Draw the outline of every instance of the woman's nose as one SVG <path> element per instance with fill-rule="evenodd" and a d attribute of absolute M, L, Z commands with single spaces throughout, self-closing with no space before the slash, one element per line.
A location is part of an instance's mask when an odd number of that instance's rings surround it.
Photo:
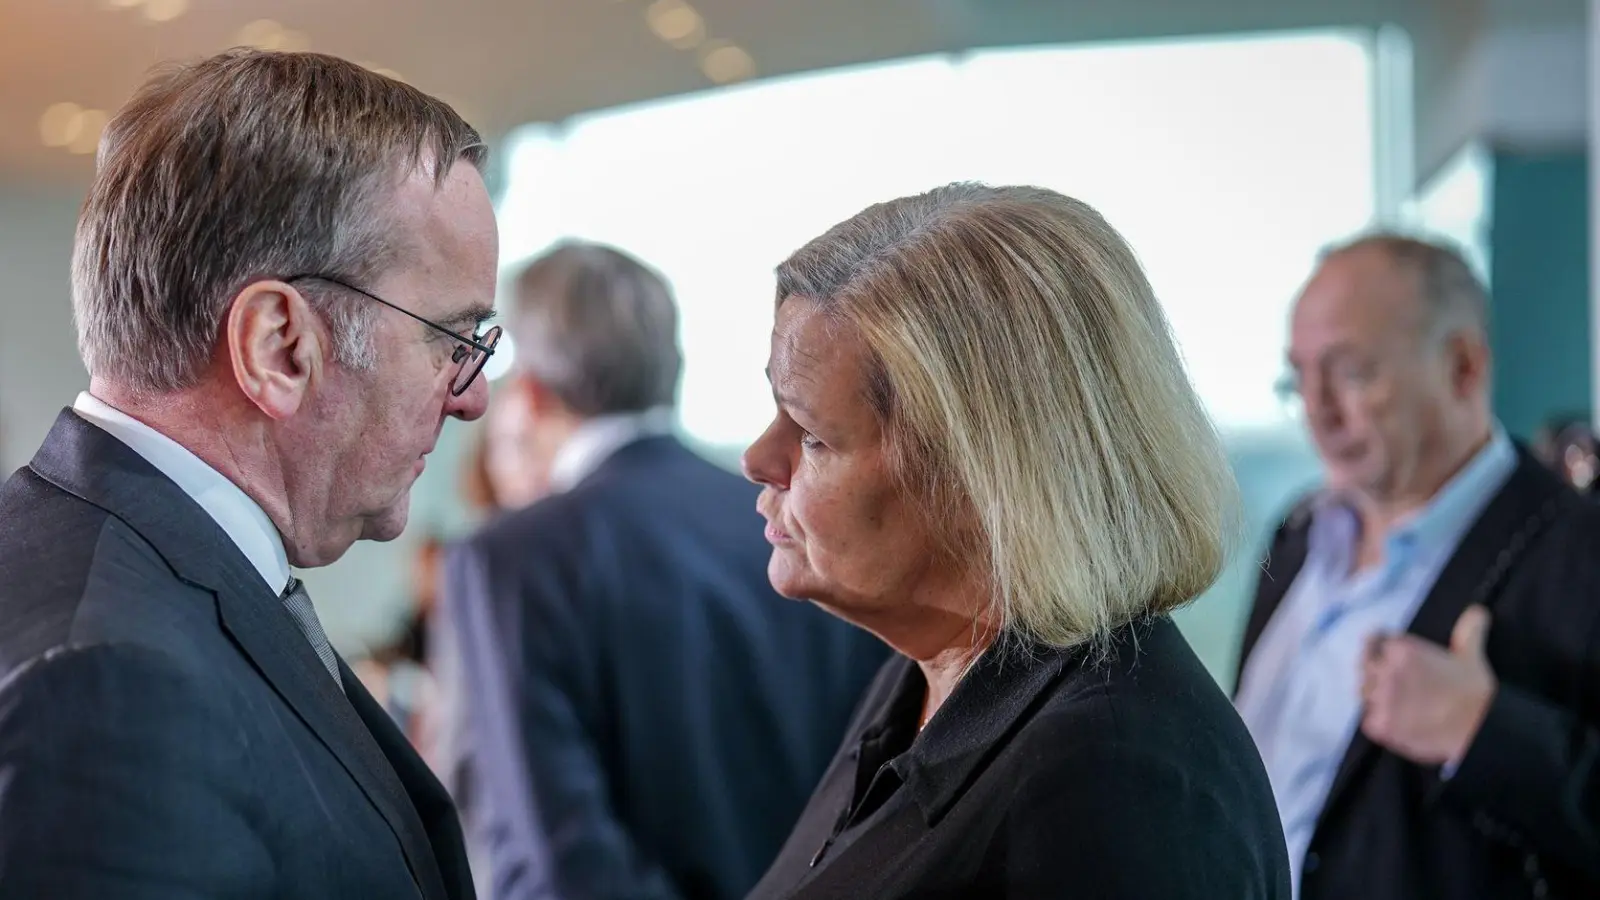
<path fill-rule="evenodd" d="M 768 487 L 786 488 L 788 479 L 788 461 L 775 445 L 770 428 L 751 444 L 741 456 L 741 467 L 744 477 L 756 484 Z"/>

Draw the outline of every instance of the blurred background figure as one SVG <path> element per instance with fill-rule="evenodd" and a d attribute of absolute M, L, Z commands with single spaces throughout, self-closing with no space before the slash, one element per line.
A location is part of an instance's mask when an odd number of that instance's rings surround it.
<path fill-rule="evenodd" d="M 489 469 L 488 437 L 481 429 L 469 446 L 465 463 L 460 474 L 460 496 L 470 516 L 475 520 L 482 520 L 498 514 L 503 508 Z M 492 413 L 498 393 L 492 393 L 490 407 Z M 485 424 L 494 417 L 486 414 Z"/>
<path fill-rule="evenodd" d="M 395 636 L 352 664 L 353 669 L 377 701 L 391 714 L 397 725 L 419 749 L 426 747 L 424 731 L 435 691 L 435 680 L 430 670 L 430 624 L 436 603 L 445 543 L 439 536 L 429 534 L 419 541 L 412 557 L 410 579 Z"/>
<path fill-rule="evenodd" d="M 672 434 L 680 365 L 676 305 L 663 279 L 631 257 L 607 246 L 568 242 L 535 260 L 514 280 L 508 330 L 520 350 L 487 434 L 484 469 L 502 513 L 450 555 L 439 624 L 445 717 L 459 722 L 452 750 L 433 754 L 464 806 L 474 843 L 485 857 L 485 891 L 496 898 L 742 898 L 772 859 L 835 748 L 862 690 L 886 654 L 883 644 L 813 607 L 782 600 L 767 585 L 768 546 L 755 508 L 756 488 L 689 451 Z M 535 493 L 545 495 L 522 509 L 509 508 Z"/>
<path fill-rule="evenodd" d="M 548 492 L 547 463 L 541 463 L 541 457 L 549 454 L 535 438 L 531 429 L 535 415 L 520 392 L 509 386 L 492 394 L 483 426 L 471 449 L 468 464 L 463 474 L 463 493 L 478 518 L 491 518 L 503 512 L 522 508 Z"/>
<path fill-rule="evenodd" d="M 1600 741 L 1600 718 L 1590 692 L 1600 668 L 1600 513 L 1511 440 L 1492 410 L 1486 293 L 1462 257 L 1448 247 L 1384 233 L 1337 247 L 1325 256 L 1295 304 L 1290 325 L 1289 377 L 1325 470 L 1325 485 L 1300 503 L 1272 540 L 1244 641 L 1237 703 L 1264 757 L 1280 809 L 1299 896 L 1308 900 L 1385 900 L 1600 896 L 1600 865 L 1581 826 L 1568 815 L 1569 790 L 1589 763 L 1585 749 Z"/>
<path fill-rule="evenodd" d="M 1532 448 L 1534 455 L 1580 493 L 1590 493 L 1596 476 L 1600 471 L 1600 460 L 1597 456 L 1596 437 L 1587 416 L 1567 416 L 1554 419 L 1546 423 L 1535 436 Z"/>

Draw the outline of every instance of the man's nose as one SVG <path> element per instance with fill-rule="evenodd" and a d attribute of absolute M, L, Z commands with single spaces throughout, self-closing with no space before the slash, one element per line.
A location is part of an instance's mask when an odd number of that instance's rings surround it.
<path fill-rule="evenodd" d="M 447 397 L 445 407 L 447 414 L 465 421 L 473 421 L 482 417 L 487 411 L 489 399 L 489 380 L 480 372 L 468 389 L 459 396 L 455 396 L 452 389 L 447 389 Z"/>

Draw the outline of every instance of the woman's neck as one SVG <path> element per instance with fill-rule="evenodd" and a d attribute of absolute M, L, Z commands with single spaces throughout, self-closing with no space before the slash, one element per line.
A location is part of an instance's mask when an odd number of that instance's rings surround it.
<path fill-rule="evenodd" d="M 939 579 L 893 599 L 859 607 L 829 607 L 842 617 L 879 637 L 901 655 L 917 662 L 928 687 L 919 730 L 954 691 L 956 685 L 999 634 L 989 599 L 993 594 L 981 576 L 946 570 Z"/>
<path fill-rule="evenodd" d="M 994 632 L 975 623 L 971 630 L 964 632 L 961 639 L 928 658 L 916 660 L 924 676 L 927 687 L 918 729 L 922 730 L 954 691 L 957 685 L 974 666 L 982 655 L 994 641 Z"/>

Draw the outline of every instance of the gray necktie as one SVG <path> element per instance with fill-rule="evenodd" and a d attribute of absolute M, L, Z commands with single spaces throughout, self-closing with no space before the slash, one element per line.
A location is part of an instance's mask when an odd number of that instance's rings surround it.
<path fill-rule="evenodd" d="M 281 598 L 287 610 L 309 642 L 316 654 L 342 692 L 343 686 L 338 667 L 337 657 L 317 616 L 311 600 L 302 581 L 292 576 Z"/>

